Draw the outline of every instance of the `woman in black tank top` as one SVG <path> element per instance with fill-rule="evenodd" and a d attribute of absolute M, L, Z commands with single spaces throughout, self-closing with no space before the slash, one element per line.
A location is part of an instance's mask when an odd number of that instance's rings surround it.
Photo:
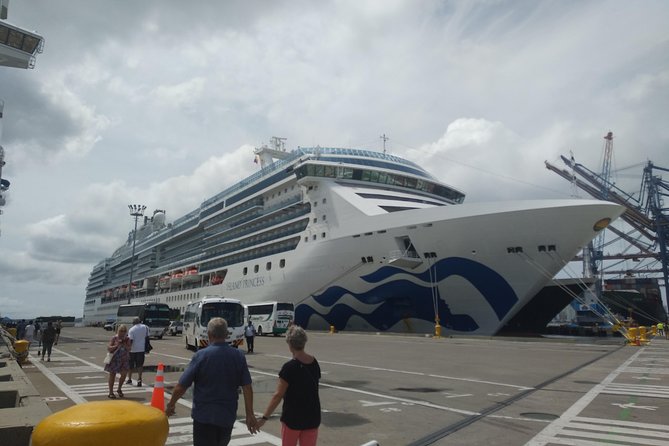
<path fill-rule="evenodd" d="M 282 412 L 280 420 L 282 424 L 282 446 L 293 446 L 298 444 L 302 446 L 316 446 L 318 430 L 321 420 L 321 410 L 318 389 L 318 385 L 321 375 L 320 368 L 317 359 L 303 350 L 308 337 L 301 327 L 293 326 L 286 332 L 286 340 L 293 357 L 290 361 L 286 362 L 279 373 L 279 380 L 276 391 L 258 423 L 258 428 L 262 427 L 279 404 L 283 400 Z"/>

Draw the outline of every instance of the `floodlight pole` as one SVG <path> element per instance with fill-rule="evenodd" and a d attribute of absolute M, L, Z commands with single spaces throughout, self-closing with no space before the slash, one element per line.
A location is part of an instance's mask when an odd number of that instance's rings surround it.
<path fill-rule="evenodd" d="M 127 303 L 130 304 L 132 296 L 132 289 L 134 266 L 135 245 L 136 241 L 136 234 L 138 222 L 138 219 L 142 217 L 147 206 L 141 205 L 128 205 L 130 216 L 135 218 L 134 219 L 133 242 L 132 246 L 131 263 L 130 276 L 128 288 L 128 299 Z"/>

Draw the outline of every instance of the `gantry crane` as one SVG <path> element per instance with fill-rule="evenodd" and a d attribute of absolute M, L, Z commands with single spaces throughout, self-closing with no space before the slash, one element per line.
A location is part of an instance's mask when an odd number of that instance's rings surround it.
<path fill-rule="evenodd" d="M 669 208 L 665 206 L 665 199 L 669 194 L 669 183 L 660 176 L 660 172 L 669 172 L 667 168 L 656 166 L 649 161 L 643 172 L 640 193 L 635 195 L 624 191 L 616 186 L 610 179 L 610 151 L 607 158 L 607 150 L 612 150 L 610 131 L 605 138 L 605 154 L 602 166 L 602 171 L 599 175 L 573 159 L 561 155 L 561 159 L 568 169 L 562 169 L 546 161 L 545 166 L 595 198 L 615 202 L 626 207 L 621 219 L 632 227 L 632 231 L 626 232 L 611 225 L 607 229 L 629 245 L 628 249 L 637 248 L 637 252 L 629 253 L 627 248 L 620 254 L 607 254 L 603 253 L 604 242 L 597 237 L 591 253 L 584 253 L 584 257 L 592 256 L 591 264 L 597 265 L 597 270 L 600 274 L 617 275 L 628 274 L 631 270 L 612 270 L 603 268 L 603 260 L 636 260 L 649 259 L 661 264 L 659 268 L 651 264 L 642 269 L 636 268 L 636 272 L 655 275 L 660 273 L 664 282 L 665 296 L 669 299 L 669 255 L 667 251 L 669 244 Z M 582 256 L 574 260 L 583 260 Z"/>

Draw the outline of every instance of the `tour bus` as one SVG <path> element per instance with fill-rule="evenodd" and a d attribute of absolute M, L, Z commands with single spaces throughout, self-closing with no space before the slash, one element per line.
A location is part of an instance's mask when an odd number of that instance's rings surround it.
<path fill-rule="evenodd" d="M 274 301 L 272 302 L 267 302 L 251 304 L 247 305 L 248 317 L 253 324 L 259 336 L 271 334 L 275 336 L 285 333 L 290 323 L 295 316 L 293 303 L 286 303 Z"/>
<path fill-rule="evenodd" d="M 133 303 L 120 305 L 118 309 L 114 330 L 121 324 L 125 324 L 129 329 L 132 327 L 134 318 L 138 317 L 149 329 L 150 336 L 161 339 L 170 323 L 170 309 L 168 305 L 163 303 Z"/>
<path fill-rule="evenodd" d="M 208 343 L 207 325 L 210 320 L 215 317 L 222 317 L 228 322 L 228 337 L 226 341 L 232 346 L 237 347 L 243 343 L 246 312 L 244 307 L 238 299 L 224 298 L 220 296 L 205 296 L 200 299 L 189 303 L 186 308 L 183 321 L 183 336 L 185 339 L 187 349 L 198 349 L 206 347 Z"/>

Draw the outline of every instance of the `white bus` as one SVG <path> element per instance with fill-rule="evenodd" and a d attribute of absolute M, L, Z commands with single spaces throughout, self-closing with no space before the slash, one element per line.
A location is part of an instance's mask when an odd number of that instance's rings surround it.
<path fill-rule="evenodd" d="M 132 327 L 134 318 L 138 317 L 144 324 L 148 326 L 150 335 L 161 340 L 170 322 L 170 309 L 168 305 L 163 303 L 134 303 L 120 305 L 117 311 L 117 317 L 114 326 L 114 332 L 120 323 L 127 325 L 128 329 Z"/>
<path fill-rule="evenodd" d="M 269 302 L 250 304 L 246 306 L 248 313 L 248 317 L 254 325 L 257 333 L 259 336 L 271 334 L 277 336 L 286 332 L 289 325 L 295 315 L 293 303 L 274 302 Z"/>
<path fill-rule="evenodd" d="M 205 296 L 199 300 L 189 303 L 186 308 L 183 323 L 183 335 L 185 339 L 187 349 L 197 349 L 206 347 L 208 344 L 207 325 L 210 320 L 215 317 L 222 317 L 228 322 L 228 334 L 227 342 L 236 348 L 243 343 L 244 337 L 244 328 L 246 317 L 246 312 L 244 307 L 239 300 L 235 299 L 224 298 L 219 296 Z"/>

